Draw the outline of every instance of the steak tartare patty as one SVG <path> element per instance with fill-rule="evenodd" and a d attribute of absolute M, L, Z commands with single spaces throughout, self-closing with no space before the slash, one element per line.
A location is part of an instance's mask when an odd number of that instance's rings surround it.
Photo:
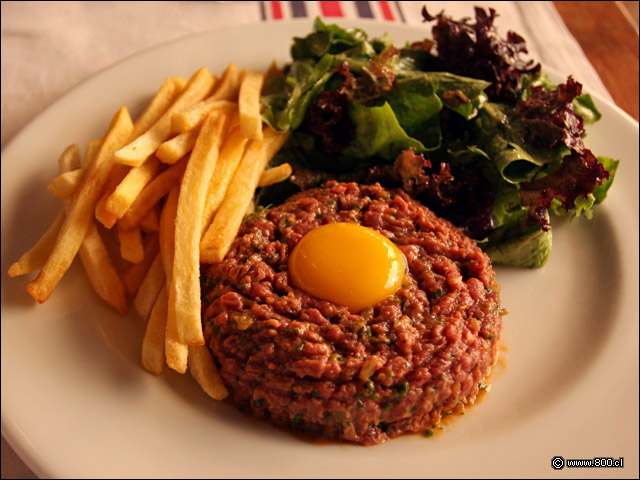
<path fill-rule="evenodd" d="M 367 445 L 379 443 L 407 432 L 423 432 L 436 426 L 443 416 L 475 400 L 497 359 L 501 320 L 499 292 L 489 258 L 461 231 L 400 191 L 388 191 L 377 184 L 370 186 L 332 182 L 296 195 L 283 204 L 263 211 L 244 223 L 226 258 L 218 264 L 202 266 L 204 324 L 206 341 L 220 365 L 223 378 L 238 406 L 274 423 L 325 438 L 343 439 Z M 377 230 L 394 242 L 406 257 L 408 280 L 394 295 L 359 312 L 312 296 L 292 286 L 287 269 L 289 255 L 300 239 L 312 229 L 329 222 L 352 222 Z"/>

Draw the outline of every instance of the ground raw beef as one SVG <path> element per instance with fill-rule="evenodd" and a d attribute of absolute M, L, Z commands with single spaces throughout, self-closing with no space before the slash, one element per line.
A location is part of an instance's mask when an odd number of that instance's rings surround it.
<path fill-rule="evenodd" d="M 438 424 L 442 417 L 475 400 L 496 361 L 501 324 L 500 294 L 488 256 L 458 229 L 400 191 L 389 191 L 376 184 L 372 186 L 329 182 L 322 188 L 309 190 L 294 196 L 282 205 L 265 210 L 244 223 L 225 260 L 217 265 L 202 265 L 204 334 L 237 405 L 274 423 L 325 438 L 343 439 L 367 445 L 379 443 L 407 432 L 426 432 Z M 289 254 L 306 232 L 328 222 L 352 222 L 378 230 L 396 244 L 407 259 L 409 282 L 392 296 L 359 312 L 313 297 L 292 286 L 287 270 Z"/>

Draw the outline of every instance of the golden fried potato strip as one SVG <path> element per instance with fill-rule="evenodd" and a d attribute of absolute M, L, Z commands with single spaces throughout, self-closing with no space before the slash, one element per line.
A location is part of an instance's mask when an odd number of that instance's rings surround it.
<path fill-rule="evenodd" d="M 131 138 L 136 138 L 145 132 L 154 125 L 176 99 L 185 87 L 188 79 L 180 77 L 170 77 L 165 79 L 162 85 L 141 114 L 136 120 Z"/>
<path fill-rule="evenodd" d="M 210 224 L 215 214 L 223 200 L 229 184 L 242 158 L 248 139 L 243 136 L 239 127 L 235 127 L 225 139 L 223 146 L 218 159 L 215 172 L 209 183 L 202 222 L 203 228 L 203 233 Z"/>
<path fill-rule="evenodd" d="M 139 224 L 142 219 L 170 190 L 174 185 L 178 184 L 188 164 L 188 157 L 171 166 L 157 176 L 145 186 L 125 214 L 119 221 L 124 229 L 129 229 Z"/>
<path fill-rule="evenodd" d="M 188 364 L 189 370 L 194 378 L 205 392 L 211 397 L 216 400 L 222 400 L 228 396 L 228 392 L 223 382 L 219 372 L 215 365 L 213 358 L 207 346 L 194 346 L 189 346 Z"/>
<path fill-rule="evenodd" d="M 115 309 L 119 314 L 124 315 L 127 313 L 127 303 L 125 287 L 117 272 L 114 267 L 106 247 L 98 230 L 96 223 L 92 220 L 87 232 L 78 251 L 78 255 L 89 280 L 92 285 L 94 290 L 103 301 Z"/>
<path fill-rule="evenodd" d="M 143 190 L 147 184 L 153 180 L 158 174 L 161 168 L 161 162 L 154 156 L 150 156 L 142 165 L 129 169 L 126 175 L 108 197 L 105 207 L 107 211 L 114 215 L 118 219 L 122 218 Z"/>
<path fill-rule="evenodd" d="M 173 187 L 168 196 L 160 216 L 159 229 L 159 239 L 160 249 L 168 285 L 170 285 L 172 276 L 174 252 L 175 224 L 180 190 L 179 186 Z M 185 373 L 187 368 L 188 346 L 179 340 L 174 316 L 167 324 L 166 333 L 164 340 L 164 348 L 167 366 L 180 373 Z M 168 302 L 168 293 L 164 301 Z"/>
<path fill-rule="evenodd" d="M 240 124 L 243 135 L 249 139 L 258 140 L 262 139 L 262 119 L 260 109 L 260 96 L 264 80 L 264 76 L 261 72 L 251 71 L 244 76 L 239 92 L 238 105 Z"/>
<path fill-rule="evenodd" d="M 284 163 L 280 165 L 266 170 L 262 173 L 258 183 L 258 187 L 263 187 L 275 184 L 285 180 L 291 176 L 292 172 L 292 166 L 288 163 Z"/>
<path fill-rule="evenodd" d="M 216 81 L 207 68 L 203 67 L 192 76 L 189 82 L 170 106 L 147 131 L 115 152 L 115 161 L 121 164 L 133 166 L 139 166 L 156 151 L 160 144 L 164 142 L 171 134 L 171 117 L 174 112 L 181 110 L 201 100 L 207 96 Z"/>
<path fill-rule="evenodd" d="M 117 230 L 120 247 L 121 257 L 126 260 L 132 263 L 140 263 L 144 258 L 144 250 L 142 234 L 140 227 L 136 226 L 129 230 L 124 230 L 118 223 Z"/>
<path fill-rule="evenodd" d="M 65 211 L 61 210 L 54 221 L 46 232 L 34 246 L 20 257 L 18 261 L 11 265 L 8 271 L 9 277 L 21 276 L 32 272 L 38 269 L 42 268 L 54 247 L 56 242 L 57 237 L 65 220 Z"/>
<path fill-rule="evenodd" d="M 252 140 L 247 148 L 228 188 L 225 197 L 212 222 L 203 237 L 200 246 L 200 254 L 202 263 L 216 263 L 222 260 L 228 251 L 235 237 L 242 222 L 243 216 L 252 200 L 261 175 L 270 161 L 286 140 L 289 135 L 276 132 L 269 127 L 265 127 L 263 134 L 263 140 Z"/>
<path fill-rule="evenodd" d="M 200 257 L 199 245 L 202 227 L 202 215 L 204 210 L 208 185 L 218 159 L 220 144 L 225 131 L 228 116 L 221 112 L 214 111 L 205 120 L 189 160 L 181 185 L 175 227 L 175 249 L 172 279 L 169 291 L 169 320 L 175 319 L 179 340 L 183 343 L 191 345 L 204 345 L 201 321 L 200 283 Z"/>
<path fill-rule="evenodd" d="M 155 375 L 160 375 L 163 370 L 165 359 L 165 335 L 167 315 L 168 299 L 166 285 L 163 285 L 155 301 L 148 320 L 142 345 L 141 356 L 141 362 L 143 367 L 146 371 Z"/>
<path fill-rule="evenodd" d="M 160 291 L 166 280 L 161 256 L 159 253 L 153 261 L 142 282 L 139 287 L 134 299 L 134 307 L 142 319 L 147 320 Z"/>
<path fill-rule="evenodd" d="M 93 220 L 93 211 L 113 167 L 113 153 L 129 140 L 133 125 L 126 107 L 122 107 L 114 117 L 109 130 L 102 144 L 96 157 L 89 166 L 80 186 L 72 198 L 66 217 L 55 246 L 51 254 L 36 279 L 28 284 L 27 290 L 38 302 L 42 303 L 48 299 L 58 283 L 73 261 Z"/>
<path fill-rule="evenodd" d="M 148 235 L 143 239 L 144 249 L 144 258 L 140 263 L 134 264 L 129 264 L 123 271 L 121 276 L 127 296 L 134 296 L 137 292 L 148 271 L 159 251 L 158 238 L 157 234 Z"/>

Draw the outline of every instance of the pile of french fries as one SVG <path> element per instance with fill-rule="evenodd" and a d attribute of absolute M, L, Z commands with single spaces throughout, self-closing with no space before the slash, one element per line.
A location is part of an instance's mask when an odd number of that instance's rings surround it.
<path fill-rule="evenodd" d="M 125 106 L 117 112 L 103 138 L 89 141 L 83 157 L 77 144 L 68 146 L 59 158 L 60 173 L 46 188 L 63 202 L 62 209 L 43 237 L 8 270 L 11 277 L 41 271 L 27 286 L 28 292 L 41 304 L 48 299 L 77 255 L 97 295 L 120 314 L 126 314 L 130 297 L 139 316 L 147 322 L 141 353 L 143 369 L 157 375 L 161 374 L 165 363 L 178 373 L 189 371 L 206 393 L 219 401 L 228 395 L 204 340 L 201 317 L 200 264 L 219 262 L 225 257 L 246 213 L 252 209 L 255 188 L 285 180 L 292 172 L 288 163 L 272 169 L 265 168 L 288 137 L 262 125 L 259 96 L 265 79 L 278 72 L 274 63 L 266 73 L 239 69 L 231 63 L 219 78 L 203 67 L 190 78 L 167 78 L 134 124 Z M 105 246 L 106 230 L 116 228 L 122 267 L 117 269 Z"/>

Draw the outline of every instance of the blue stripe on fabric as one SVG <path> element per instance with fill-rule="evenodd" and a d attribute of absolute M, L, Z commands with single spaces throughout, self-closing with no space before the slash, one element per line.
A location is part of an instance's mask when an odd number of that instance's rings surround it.
<path fill-rule="evenodd" d="M 355 1 L 355 3 L 357 11 L 359 17 L 364 18 L 374 18 L 373 12 L 371 8 L 370 3 L 369 1 Z"/>
<path fill-rule="evenodd" d="M 266 20 L 266 9 L 264 0 L 259 2 L 261 19 L 264 21 Z"/>
<path fill-rule="evenodd" d="M 400 18 L 403 23 L 406 23 L 406 20 L 400 5 L 400 2 L 396 0 L 394 2 L 394 3 L 396 7 L 398 14 Z"/>
<path fill-rule="evenodd" d="M 292 17 L 297 18 L 305 17 L 307 16 L 307 12 L 306 8 L 305 3 L 304 1 L 291 1 L 290 3 L 292 15 Z"/>

